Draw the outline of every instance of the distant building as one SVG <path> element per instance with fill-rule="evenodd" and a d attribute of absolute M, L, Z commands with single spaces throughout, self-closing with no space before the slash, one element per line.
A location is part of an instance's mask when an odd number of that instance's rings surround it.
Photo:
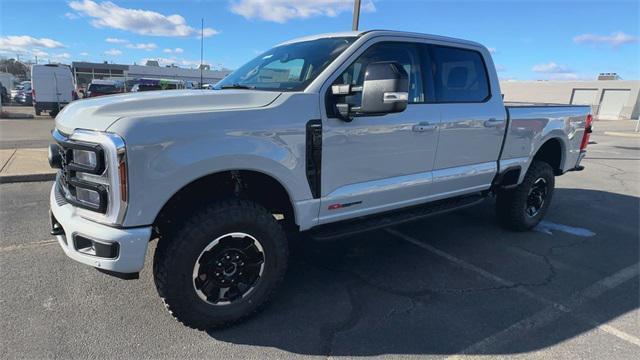
<path fill-rule="evenodd" d="M 127 78 L 151 78 L 176 79 L 198 83 L 200 82 L 200 78 L 201 70 L 197 69 L 180 68 L 175 66 L 163 67 L 130 65 L 127 74 Z M 202 70 L 203 83 L 216 83 L 229 74 L 229 71 L 224 71 Z"/>
<path fill-rule="evenodd" d="M 596 118 L 604 120 L 631 119 L 638 119 L 640 114 L 640 80 L 621 80 L 616 73 L 605 73 L 598 76 L 598 80 L 588 81 L 505 81 L 500 83 L 501 88 L 505 101 L 550 103 L 565 104 L 590 105 Z"/>
<path fill-rule="evenodd" d="M 72 62 L 72 70 L 75 76 L 78 88 L 86 89 L 93 79 L 104 79 L 119 80 L 129 84 L 135 83 L 136 78 L 175 79 L 198 84 L 200 83 L 201 75 L 201 69 L 191 69 L 174 66 L 161 67 L 156 60 L 148 60 L 145 65 L 129 65 L 102 63 L 76 62 Z M 230 73 L 230 70 L 225 69 L 217 71 L 203 68 L 202 73 L 203 82 L 211 84 L 216 83 Z"/>
<path fill-rule="evenodd" d="M 616 73 L 600 73 L 597 78 L 597 80 L 621 80 L 621 77 Z"/>
<path fill-rule="evenodd" d="M 102 63 L 78 62 L 72 62 L 72 72 L 75 76 L 77 87 L 81 89 L 86 89 L 93 79 L 98 79 L 100 80 L 105 79 L 125 79 L 125 73 L 128 69 L 128 65 L 110 64 L 106 62 Z"/>

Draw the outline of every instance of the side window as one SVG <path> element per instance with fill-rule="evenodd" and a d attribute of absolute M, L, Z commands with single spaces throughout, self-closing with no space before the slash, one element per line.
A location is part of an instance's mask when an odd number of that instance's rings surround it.
<path fill-rule="evenodd" d="M 368 49 L 337 78 L 334 84 L 350 84 L 360 86 L 363 84 L 364 76 L 364 72 L 368 64 L 375 62 L 386 61 L 395 61 L 402 65 L 409 76 L 409 103 L 421 103 L 425 101 L 422 80 L 420 57 L 419 52 L 416 45 L 410 43 L 390 42 L 381 42 L 373 45 Z"/>
<path fill-rule="evenodd" d="M 487 99 L 490 93 L 486 69 L 480 53 L 475 51 L 457 48 L 438 46 L 432 46 L 431 56 L 436 102 L 481 102 Z"/>

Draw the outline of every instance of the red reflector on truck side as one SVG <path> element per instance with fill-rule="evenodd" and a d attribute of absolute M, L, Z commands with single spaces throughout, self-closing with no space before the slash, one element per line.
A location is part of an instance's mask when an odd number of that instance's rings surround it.
<path fill-rule="evenodd" d="M 586 148 L 589 142 L 590 136 L 592 132 L 592 122 L 593 118 L 591 114 L 587 115 L 586 120 L 585 129 L 580 147 L 581 152 L 582 151 L 586 150 Z"/>

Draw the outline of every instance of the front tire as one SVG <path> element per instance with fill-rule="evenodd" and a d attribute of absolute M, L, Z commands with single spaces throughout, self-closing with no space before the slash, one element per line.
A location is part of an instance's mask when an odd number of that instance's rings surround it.
<path fill-rule="evenodd" d="M 281 284 L 287 267 L 288 247 L 284 232 L 271 213 L 259 205 L 249 201 L 236 199 L 213 204 L 198 212 L 165 238 L 160 240 L 154 256 L 154 277 L 157 290 L 169 312 L 179 321 L 190 327 L 202 330 L 229 325 L 257 312 L 268 300 L 273 291 Z"/>
<path fill-rule="evenodd" d="M 545 215 L 549 207 L 553 196 L 555 185 L 555 179 L 553 169 L 548 163 L 539 161 L 534 161 L 529 168 L 522 183 L 514 189 L 504 190 L 498 193 L 496 204 L 496 212 L 499 220 L 502 225 L 509 229 L 519 231 L 526 231 L 531 229 L 537 225 Z"/>

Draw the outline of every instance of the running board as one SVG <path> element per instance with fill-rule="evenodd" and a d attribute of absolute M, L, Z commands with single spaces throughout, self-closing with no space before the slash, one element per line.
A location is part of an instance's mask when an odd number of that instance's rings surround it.
<path fill-rule="evenodd" d="M 421 219 L 428 217 L 445 213 L 475 205 L 483 201 L 487 197 L 482 194 L 475 194 L 441 200 L 414 207 L 361 217 L 354 220 L 352 219 L 318 226 L 307 232 L 310 237 L 316 240 L 331 240 L 392 226 Z"/>

